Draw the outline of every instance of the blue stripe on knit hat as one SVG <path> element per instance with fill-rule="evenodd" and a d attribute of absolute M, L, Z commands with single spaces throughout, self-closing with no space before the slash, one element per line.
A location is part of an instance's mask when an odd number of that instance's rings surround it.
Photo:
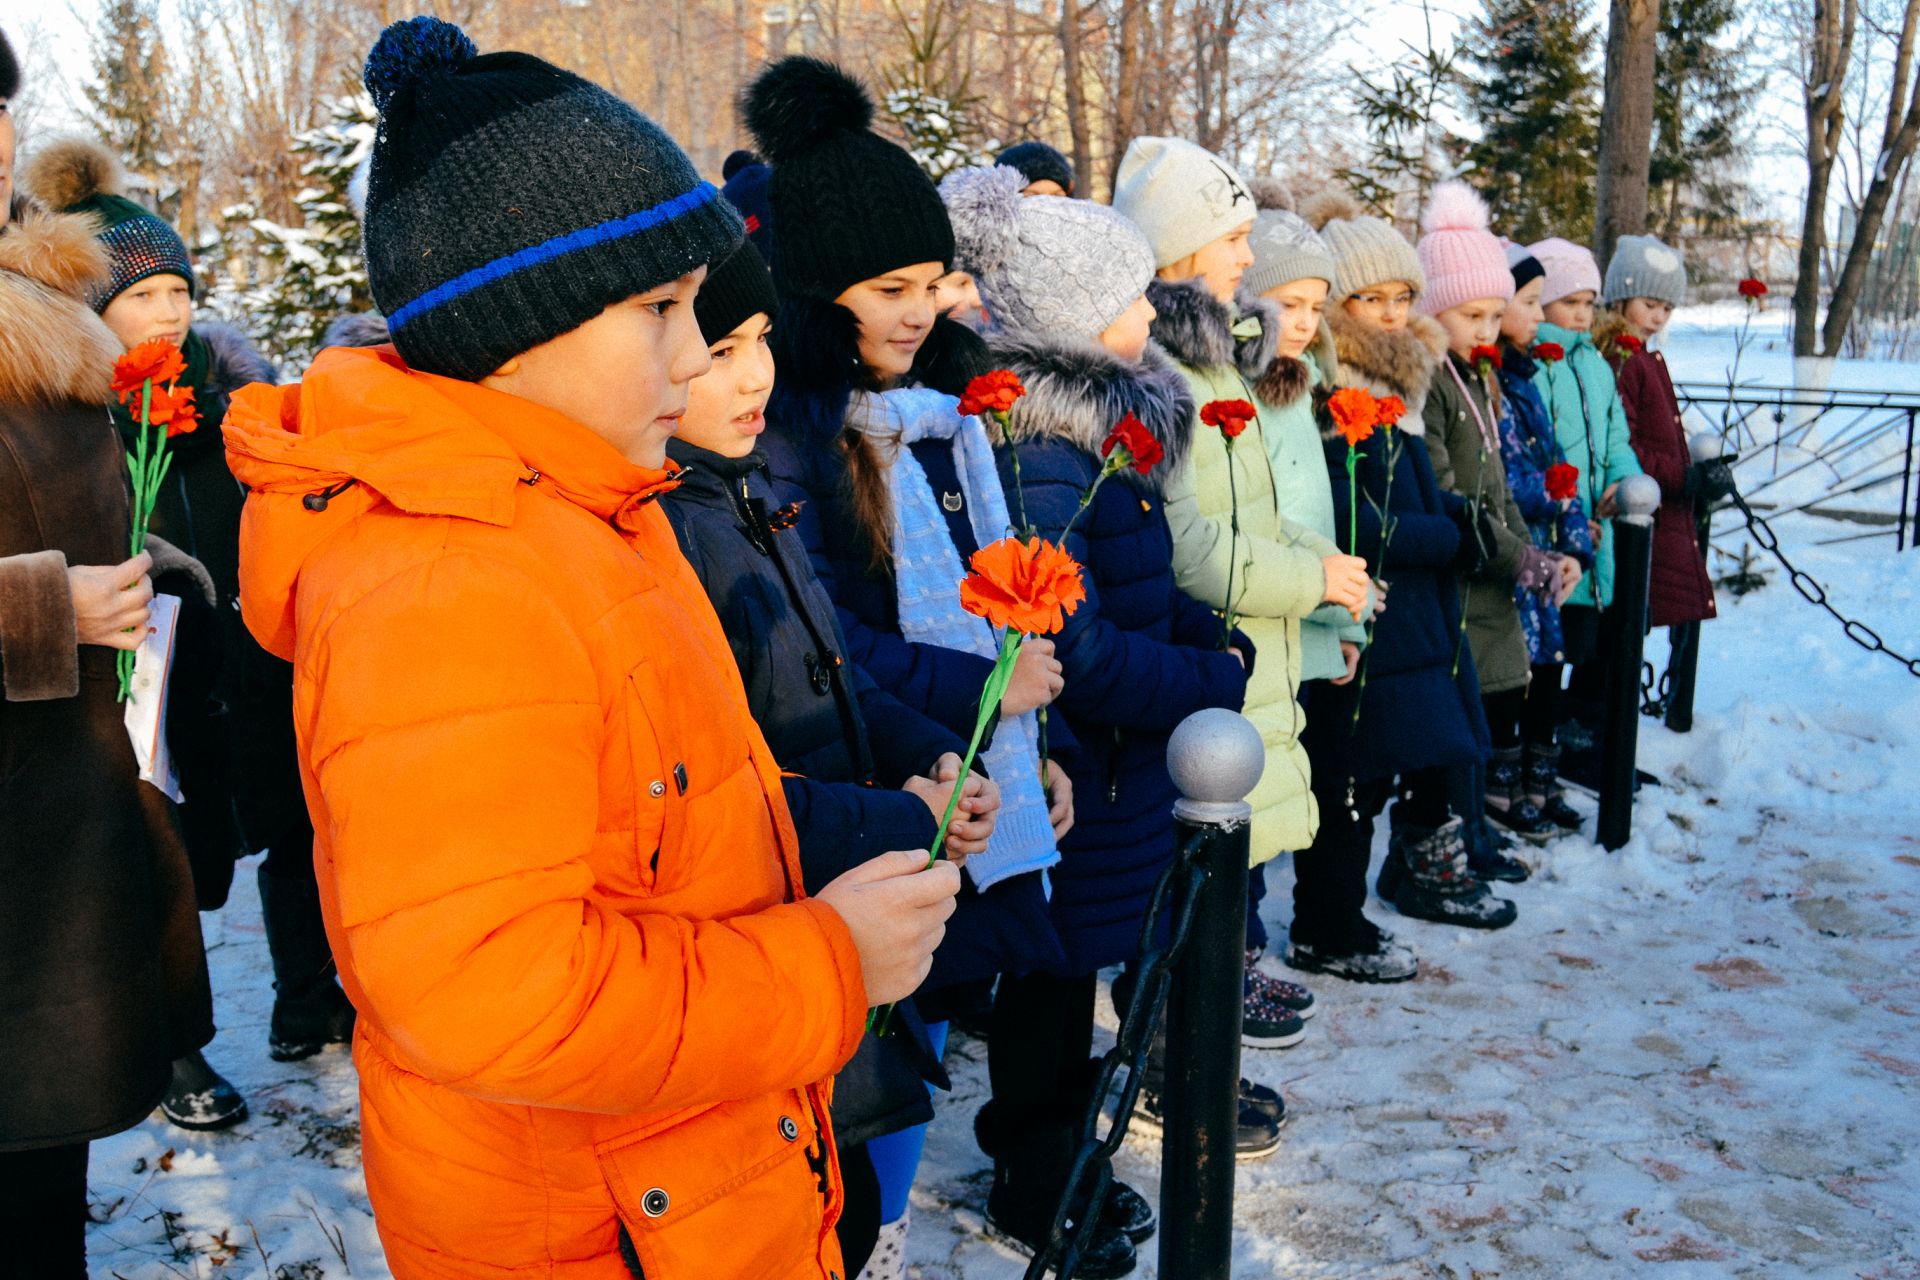
<path fill-rule="evenodd" d="M 678 219 L 719 198 L 721 193 L 710 182 L 702 182 L 688 192 L 655 206 L 587 228 L 571 232 L 486 263 L 436 287 L 395 310 L 389 318 L 390 327 L 396 331 L 429 312 L 478 289 L 522 271 L 563 256 L 643 232 Z"/>

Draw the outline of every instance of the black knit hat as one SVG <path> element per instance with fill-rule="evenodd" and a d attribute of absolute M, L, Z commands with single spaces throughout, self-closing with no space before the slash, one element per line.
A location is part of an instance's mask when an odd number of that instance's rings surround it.
<path fill-rule="evenodd" d="M 728 174 L 721 191 L 743 218 L 748 239 L 759 250 L 764 261 L 771 264 L 773 257 L 772 217 L 769 198 L 772 170 L 764 163 L 755 158 L 750 162 Z M 751 154 L 737 151 L 736 155 Z"/>
<path fill-rule="evenodd" d="M 932 262 L 950 265 L 955 247 L 947 213 L 933 184 L 904 149 L 870 131 L 873 103 L 863 85 L 830 63 L 796 55 L 769 66 L 746 90 L 741 101 L 744 120 L 773 169 L 770 191 L 774 244 L 773 267 L 782 296 L 808 295 L 832 300 L 852 285 L 909 265 Z"/>
<path fill-rule="evenodd" d="M 21 71 L 4 31 L 0 29 L 0 99 L 11 99 L 17 95 L 21 84 Z"/>
<path fill-rule="evenodd" d="M 363 79 L 382 115 L 370 165 L 364 226 L 369 282 L 401 355 L 416 369 L 472 381 L 487 376 L 514 356 L 570 331 L 612 305 L 726 257 L 743 236 L 740 219 L 712 185 L 701 181 L 685 154 L 657 125 L 611 93 L 527 53 L 480 54 L 459 27 L 425 16 L 388 26 L 369 55 Z"/>
<path fill-rule="evenodd" d="M 994 163 L 1016 169 L 1024 175 L 1028 185 L 1043 180 L 1050 180 L 1058 184 L 1066 195 L 1072 196 L 1074 192 L 1074 176 L 1071 166 L 1064 155 L 1056 149 L 1043 142 L 1031 140 L 1010 146 L 999 154 Z"/>
<path fill-rule="evenodd" d="M 725 260 L 712 269 L 695 298 L 694 310 L 704 341 L 711 347 L 755 314 L 764 313 L 771 317 L 778 310 L 778 300 L 768 268 L 750 239 Z"/>

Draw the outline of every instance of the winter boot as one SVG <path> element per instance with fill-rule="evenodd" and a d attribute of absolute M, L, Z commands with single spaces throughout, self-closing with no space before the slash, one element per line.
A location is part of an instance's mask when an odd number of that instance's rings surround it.
<path fill-rule="evenodd" d="M 1582 818 L 1566 801 L 1558 779 L 1560 748 L 1556 745 L 1528 746 L 1525 763 L 1525 790 L 1527 800 L 1553 825 L 1565 831 L 1579 831 L 1582 826 Z"/>
<path fill-rule="evenodd" d="M 1521 747 L 1495 749 L 1487 774 L 1484 802 L 1486 814 L 1516 835 L 1531 842 L 1542 843 L 1559 832 L 1527 798 Z"/>
<path fill-rule="evenodd" d="M 1308 988 L 1280 977 L 1277 961 L 1266 957 L 1265 947 L 1249 949 L 1245 960 L 1250 982 L 1257 970 L 1260 980 L 1269 986 L 1270 998 L 1289 1009 L 1303 1019 L 1311 1019 L 1317 1011 L 1316 996 Z"/>
<path fill-rule="evenodd" d="M 1531 870 L 1526 864 L 1504 852 L 1515 847 L 1515 843 L 1481 813 L 1470 820 L 1463 821 L 1463 839 L 1466 847 L 1468 869 L 1476 877 L 1484 881 L 1523 882 L 1530 878 Z"/>
<path fill-rule="evenodd" d="M 1244 987 L 1242 1044 L 1251 1048 L 1287 1048 L 1299 1044 L 1305 1037 L 1304 1015 L 1294 1007 L 1294 993 L 1305 993 L 1307 1008 L 1311 1008 L 1311 995 L 1305 989 L 1261 973 L 1252 966 L 1259 952 L 1249 951 Z"/>
<path fill-rule="evenodd" d="M 1290 942 L 1285 959 L 1290 967 L 1307 972 L 1322 973 L 1345 981 L 1383 984 L 1409 981 L 1418 975 L 1417 957 L 1410 947 L 1395 940 L 1392 934 L 1370 926 L 1375 941 L 1349 950 L 1338 949 L 1297 941 Z"/>
<path fill-rule="evenodd" d="M 1281 1096 L 1274 1090 L 1242 1078 L 1239 1083 L 1238 1114 L 1235 1137 L 1235 1155 L 1237 1160 L 1253 1160 L 1269 1155 L 1280 1147 L 1280 1130 L 1286 1119 L 1286 1109 Z M 1133 1128 L 1142 1133 L 1161 1135 L 1167 1122 L 1165 1097 L 1161 1092 L 1143 1087 L 1137 1097 L 1133 1114 Z"/>
<path fill-rule="evenodd" d="M 994 1160 L 994 1175 L 984 1215 L 991 1230 L 1027 1253 L 1038 1253 L 1047 1246 L 1053 1218 L 1070 1174 L 1074 1151 L 1074 1128 L 1065 1120 L 1018 1125 L 1003 1124 L 991 1099 L 976 1116 L 975 1129 L 980 1148 Z M 1075 1274 L 1109 1280 L 1132 1273 L 1137 1263 L 1135 1244 L 1124 1231 L 1110 1225 L 1104 1213 Z M 1065 1228 L 1074 1231 L 1076 1218 L 1070 1212 Z"/>
<path fill-rule="evenodd" d="M 173 1061 L 171 1082 L 160 1104 L 163 1114 L 175 1127 L 195 1131 L 218 1130 L 234 1126 L 248 1117 L 247 1103 L 233 1085 L 212 1068 L 198 1049 Z"/>
<path fill-rule="evenodd" d="M 257 873 L 262 914 L 274 971 L 276 995 L 270 1023 L 269 1054 L 274 1061 L 293 1061 L 312 1056 L 329 1044 L 345 1044 L 351 1040 L 356 1012 L 334 978 L 335 969 L 321 915 L 317 885 L 304 878 L 271 875 L 263 864 Z"/>
<path fill-rule="evenodd" d="M 1505 928 L 1517 918 L 1517 909 L 1511 901 L 1494 897 L 1484 884 L 1468 870 L 1462 820 L 1456 817 L 1435 830 L 1407 826 L 1393 833 L 1406 865 L 1406 876 L 1399 884 L 1394 904 L 1402 914 L 1441 923 L 1484 929 Z"/>

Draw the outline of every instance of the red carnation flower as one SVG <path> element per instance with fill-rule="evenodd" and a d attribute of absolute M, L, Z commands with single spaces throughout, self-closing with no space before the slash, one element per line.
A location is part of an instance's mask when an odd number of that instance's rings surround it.
<path fill-rule="evenodd" d="M 1218 428 L 1224 437 L 1230 440 L 1238 437 L 1257 416 L 1257 410 L 1252 403 L 1242 400 L 1218 400 L 1209 402 L 1200 409 L 1201 423 Z"/>
<path fill-rule="evenodd" d="M 1559 343 L 1543 342 L 1534 346 L 1531 353 L 1534 359 L 1543 363 L 1556 363 L 1565 359 L 1565 348 Z"/>
<path fill-rule="evenodd" d="M 1128 461 L 1139 474 L 1145 475 L 1164 458 L 1164 447 L 1133 414 L 1129 413 L 1116 424 L 1103 444 L 1101 452 L 1103 458 L 1109 457 L 1118 449 L 1125 449 Z"/>
<path fill-rule="evenodd" d="M 1624 333 L 1617 336 L 1616 341 L 1619 347 L 1631 353 L 1644 350 L 1644 341 L 1633 335 Z"/>
<path fill-rule="evenodd" d="M 1473 347 L 1470 357 L 1470 362 L 1476 365 L 1487 365 L 1494 369 L 1502 368 L 1503 363 L 1501 355 L 1497 347 L 1485 344 Z"/>
<path fill-rule="evenodd" d="M 1544 478 L 1547 495 L 1558 502 L 1576 498 L 1578 491 L 1579 470 L 1570 464 L 1562 462 L 1553 464 L 1546 470 Z"/>
<path fill-rule="evenodd" d="M 963 416 L 974 416 L 989 412 L 1007 414 L 1019 398 L 1025 394 L 1024 387 L 1012 371 L 1002 369 L 983 374 L 969 382 L 958 406 L 958 413 Z"/>
<path fill-rule="evenodd" d="M 1766 296 L 1769 292 L 1768 286 L 1762 281 L 1756 278 L 1748 278 L 1740 281 L 1737 286 L 1738 292 L 1743 298 L 1753 300 Z"/>

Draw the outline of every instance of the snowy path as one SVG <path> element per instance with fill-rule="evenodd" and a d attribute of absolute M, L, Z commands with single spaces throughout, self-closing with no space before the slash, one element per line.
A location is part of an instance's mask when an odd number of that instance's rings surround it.
<path fill-rule="evenodd" d="M 1547 848 L 1536 880 L 1515 889 L 1521 920 L 1507 932 L 1483 936 L 1374 914 L 1420 949 L 1423 979 L 1398 988 L 1358 989 L 1319 980 L 1322 1010 L 1300 1048 L 1246 1055 L 1246 1073 L 1284 1088 L 1293 1113 L 1280 1153 L 1239 1173 L 1238 1277 L 1451 1277 L 1714 1276 L 1920 1278 L 1920 799 L 1916 799 L 1920 680 L 1844 641 L 1834 624 L 1779 583 L 1734 603 L 1708 628 L 1697 731 L 1683 739 L 1643 721 L 1642 763 L 1670 781 L 1641 799 L 1634 842 L 1615 856 L 1575 838 Z M 351 1067 L 342 1052 L 282 1067 L 264 1056 L 268 968 L 247 866 L 232 905 L 205 920 L 224 1030 L 210 1054 L 248 1094 L 256 1117 L 232 1134 L 196 1138 L 154 1122 L 94 1147 L 92 1259 L 96 1277 L 385 1277 L 358 1167 Z M 1025 1262 L 980 1232 L 987 1165 L 971 1141 L 971 1113 L 985 1090 L 984 1045 L 959 1037 L 949 1057 L 958 1084 L 935 1126 L 916 1199 L 911 1273 L 929 1280 L 1013 1280 Z M 1910 653 L 1920 648 L 1919 552 L 1897 560 L 1888 546 L 1809 548 L 1827 526 L 1794 518 L 1782 534 L 1842 601 Z M 1121 1175 L 1150 1193 L 1157 1187 L 1159 1145 L 1134 1139 L 1124 1149 Z M 1275 924 L 1288 911 L 1290 876 L 1283 864 L 1270 873 Z M 1152 1243 L 1137 1275 L 1154 1275 Z"/>

